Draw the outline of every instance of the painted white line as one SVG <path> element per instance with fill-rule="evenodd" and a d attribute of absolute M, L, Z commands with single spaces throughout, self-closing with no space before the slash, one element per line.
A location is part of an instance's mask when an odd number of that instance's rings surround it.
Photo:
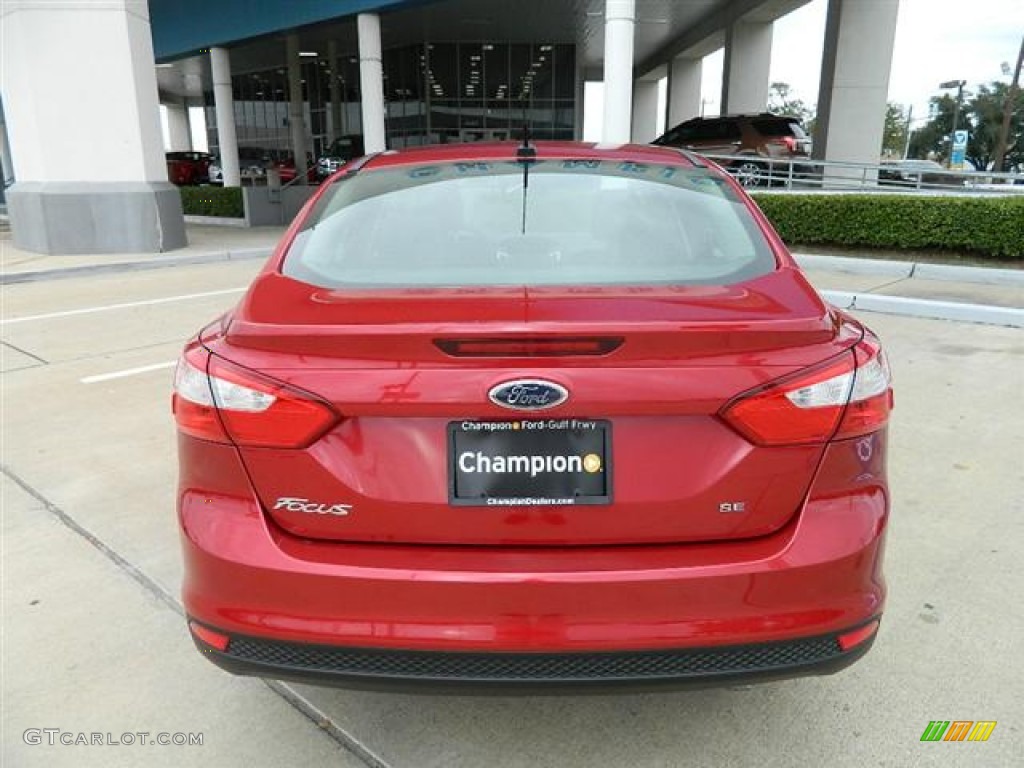
<path fill-rule="evenodd" d="M 246 290 L 246 287 L 235 288 L 173 296 L 155 299 L 114 304 L 28 316 L 1 319 L 0 325 L 7 325 L 38 320 L 67 317 L 85 314 L 137 307 L 161 304 L 242 292 Z"/>
<path fill-rule="evenodd" d="M 162 370 L 174 367 L 177 363 L 174 361 L 170 361 L 118 371 L 90 376 L 80 379 L 80 382 L 84 384 L 93 384 L 115 379 L 122 378 L 158 370 Z"/>

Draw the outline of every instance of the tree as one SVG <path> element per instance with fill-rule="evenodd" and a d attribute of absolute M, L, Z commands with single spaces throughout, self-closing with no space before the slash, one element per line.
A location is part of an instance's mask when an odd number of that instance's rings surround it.
<path fill-rule="evenodd" d="M 907 119 L 907 114 L 902 104 L 889 101 L 886 111 L 882 145 L 882 154 L 888 157 L 902 157 L 906 143 Z"/>
<path fill-rule="evenodd" d="M 976 168 L 982 170 L 988 168 L 994 157 L 1005 106 L 1009 91 L 1008 84 L 996 81 L 987 86 L 980 86 L 977 93 L 968 104 L 965 109 L 970 124 L 969 128 L 970 134 L 967 152 L 967 157 Z M 1006 156 L 1013 163 L 1016 154 L 1016 161 L 1020 163 L 1020 150 L 1024 148 L 1020 146 L 1022 124 L 1020 110 L 1011 115 L 1009 146 Z"/>
<path fill-rule="evenodd" d="M 993 169 L 998 172 L 1005 170 L 1006 151 L 1014 149 L 1009 143 L 1009 135 L 1020 92 L 1020 81 L 1022 70 L 1024 66 L 1024 37 L 1022 37 L 1021 45 L 1008 93 L 1004 106 L 1003 116 L 994 152 Z M 1006 62 L 1003 66 L 1003 75 L 1009 75 L 1010 68 Z"/>
<path fill-rule="evenodd" d="M 1009 83 L 994 81 L 986 85 L 981 85 L 973 92 L 966 92 L 961 111 L 960 127 L 969 132 L 966 156 L 973 166 L 980 170 L 986 170 L 993 161 L 1005 107 L 1010 91 Z M 930 102 L 930 118 L 921 128 L 914 131 L 911 138 L 909 156 L 917 158 L 933 157 L 944 162 L 950 157 L 953 113 L 955 108 L 955 98 L 948 93 L 932 98 Z M 1011 113 L 1004 167 L 1011 168 L 1024 164 L 1024 105 L 1018 101 Z"/>
<path fill-rule="evenodd" d="M 941 162 L 947 160 L 950 153 L 949 136 L 952 130 L 953 117 L 956 99 L 948 94 L 931 98 L 929 105 L 929 119 L 923 126 L 912 133 L 908 156 L 914 158 L 926 158 L 933 157 Z"/>
<path fill-rule="evenodd" d="M 814 109 L 801 100 L 793 96 L 791 87 L 786 82 L 773 82 L 770 86 L 768 100 L 768 111 L 772 114 L 797 117 L 801 122 L 808 133 L 812 133 L 815 116 Z"/>

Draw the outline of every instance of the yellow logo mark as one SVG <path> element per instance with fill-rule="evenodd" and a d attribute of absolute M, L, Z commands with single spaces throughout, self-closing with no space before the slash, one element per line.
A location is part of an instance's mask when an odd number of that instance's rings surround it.
<path fill-rule="evenodd" d="M 583 459 L 583 466 L 586 472 L 593 473 L 600 471 L 602 464 L 600 457 L 596 454 L 591 453 L 586 455 Z"/>
<path fill-rule="evenodd" d="M 967 737 L 967 741 L 987 741 L 997 723 L 996 721 L 977 721 Z"/>

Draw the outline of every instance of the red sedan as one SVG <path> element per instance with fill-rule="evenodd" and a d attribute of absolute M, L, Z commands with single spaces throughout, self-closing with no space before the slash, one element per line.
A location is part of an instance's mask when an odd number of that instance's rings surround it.
<path fill-rule="evenodd" d="M 874 641 L 886 592 L 880 566 L 890 501 L 886 475 L 886 429 L 892 403 L 889 369 L 877 338 L 855 319 L 823 302 L 756 206 L 726 173 L 691 154 L 671 148 L 538 142 L 452 145 L 378 154 L 346 164 L 308 203 L 237 307 L 205 328 L 187 345 L 176 372 L 173 406 L 179 432 L 180 488 L 177 497 L 185 559 L 184 601 L 192 637 L 207 658 L 231 672 L 338 685 L 648 686 L 831 673 L 861 657 Z"/>
<path fill-rule="evenodd" d="M 196 185 L 209 183 L 209 169 L 213 159 L 211 155 L 203 152 L 184 151 L 166 153 L 167 168 L 169 181 L 174 184 L 180 186 Z"/>

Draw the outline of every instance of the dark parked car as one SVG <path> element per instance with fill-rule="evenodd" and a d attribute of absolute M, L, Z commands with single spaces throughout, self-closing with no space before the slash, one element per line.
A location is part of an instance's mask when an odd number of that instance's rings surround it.
<path fill-rule="evenodd" d="M 261 147 L 244 146 L 238 148 L 240 174 L 242 182 L 252 184 L 265 178 L 267 168 L 273 163 L 272 151 Z M 210 169 L 210 182 L 216 184 L 221 184 L 223 180 L 222 175 L 222 169 L 219 157 L 213 159 Z"/>
<path fill-rule="evenodd" d="M 168 177 L 170 182 L 180 186 L 196 185 L 210 183 L 210 168 L 213 158 L 209 153 L 190 151 L 166 152 L 166 158 Z"/>
<path fill-rule="evenodd" d="M 714 156 L 735 156 L 736 159 L 716 157 L 717 162 L 732 173 L 744 187 L 766 186 L 770 183 L 769 170 L 775 180 L 789 178 L 788 162 L 810 158 L 811 140 L 796 117 L 760 113 L 691 119 L 678 125 L 653 141 L 654 144 L 679 147 Z M 810 172 L 806 165 L 797 165 L 794 170 L 795 175 L 803 176 Z M 768 160 L 780 161 L 772 166 Z"/>
<path fill-rule="evenodd" d="M 317 175 L 320 179 L 326 178 L 335 172 L 345 163 L 364 154 L 364 144 L 362 135 L 345 135 L 334 140 L 318 160 L 316 169 Z"/>
<path fill-rule="evenodd" d="M 235 673 L 340 685 L 579 687 L 700 683 L 832 673 L 864 656 L 876 636 L 884 605 L 883 551 L 889 511 L 886 436 L 892 400 L 889 368 L 879 340 L 860 320 L 824 302 L 737 181 L 695 155 L 656 146 L 494 142 L 405 149 L 356 160 L 321 186 L 235 308 L 202 329 L 185 347 L 176 372 L 173 399 L 180 467 L 177 502 L 184 556 L 183 598 L 189 629 L 203 657 Z"/>
<path fill-rule="evenodd" d="M 883 161 L 878 175 L 879 183 L 889 185 L 914 187 L 923 186 L 934 186 L 957 187 L 964 185 L 964 177 L 953 174 L 936 161 L 924 159 L 906 159 L 895 161 Z"/>

